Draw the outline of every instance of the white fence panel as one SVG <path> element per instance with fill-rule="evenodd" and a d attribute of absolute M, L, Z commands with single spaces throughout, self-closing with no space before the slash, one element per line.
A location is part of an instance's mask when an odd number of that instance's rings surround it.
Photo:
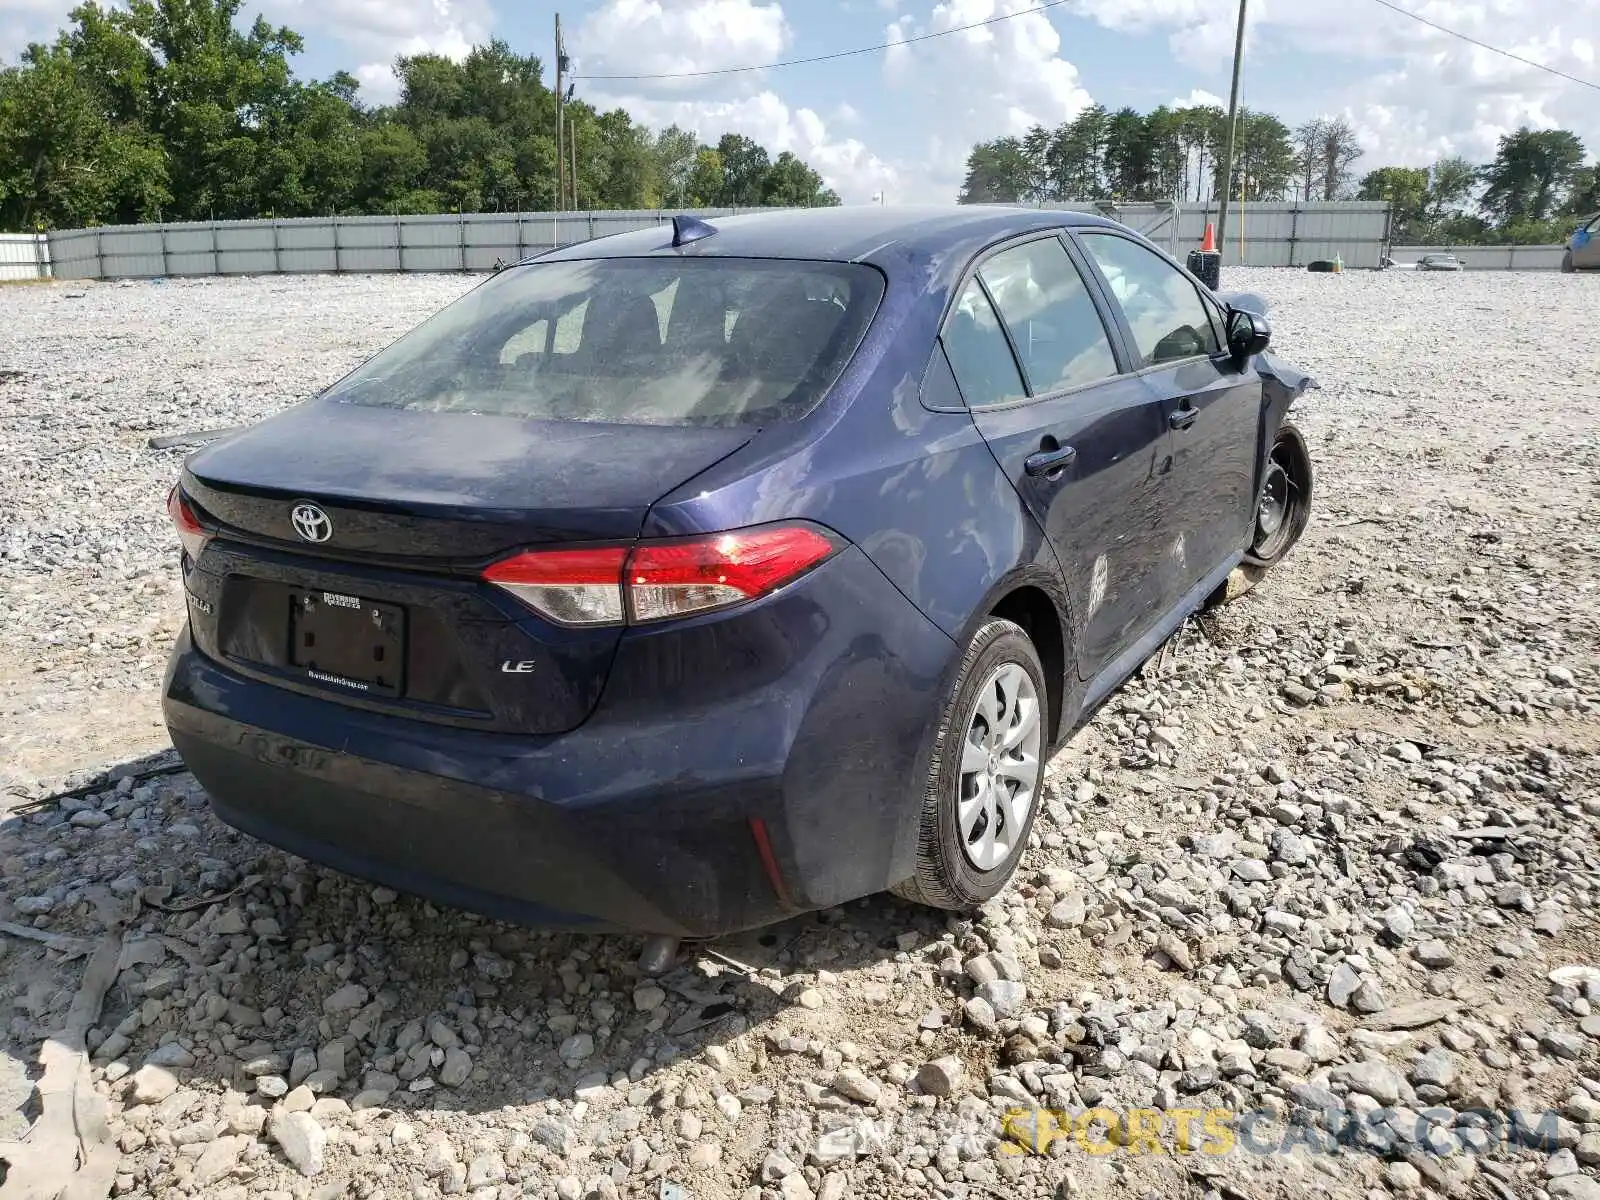
<path fill-rule="evenodd" d="M 1559 270 L 1568 248 L 1564 245 L 1543 245 L 1539 246 L 1467 246 L 1395 247 L 1390 254 L 1397 264 L 1413 264 L 1427 254 L 1449 253 L 1460 259 L 1467 270 Z"/>
<path fill-rule="evenodd" d="M 49 277 L 51 262 L 47 236 L 37 234 L 16 234 L 0 233 L 0 280 L 32 279 Z"/>
<path fill-rule="evenodd" d="M 1230 205 L 1226 243 L 1219 246 L 1225 265 L 1281 266 L 1302 267 L 1313 260 L 1341 258 L 1348 268 L 1377 268 L 1389 239 L 1390 205 L 1382 201 L 1290 202 L 1264 201 Z M 1219 222 L 1217 205 L 1194 202 L 1142 202 L 1122 204 L 1103 202 L 1048 203 L 1045 208 L 1098 213 L 1133 228 L 1181 260 L 1202 243 L 1206 225 Z"/>
<path fill-rule="evenodd" d="M 669 223 L 672 211 L 636 210 L 554 213 L 489 213 L 307 218 L 110 227 L 52 232 L 45 252 L 58 278 L 112 278 L 172 275 L 489 270 L 497 260 L 514 261 L 562 245 Z M 1225 263 L 1300 267 L 1315 259 L 1339 257 L 1350 268 L 1377 268 L 1387 241 L 1389 206 L 1382 202 L 1254 202 L 1230 210 L 1228 245 L 1222 247 Z M 1216 206 L 1199 204 L 1097 202 L 1049 205 L 1054 208 L 1102 213 L 1129 225 L 1180 258 L 1200 244 L 1206 223 L 1217 221 Z M 695 210 L 696 216 L 716 218 L 748 209 Z M 1543 261 L 1535 255 L 1517 267 Z"/>

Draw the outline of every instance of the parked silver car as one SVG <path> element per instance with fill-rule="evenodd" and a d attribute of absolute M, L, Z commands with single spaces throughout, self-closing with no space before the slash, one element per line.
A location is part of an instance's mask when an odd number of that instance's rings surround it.
<path fill-rule="evenodd" d="M 1466 269 L 1464 262 L 1452 254 L 1444 253 L 1424 255 L 1417 263 L 1417 269 L 1427 271 L 1458 271 Z"/>

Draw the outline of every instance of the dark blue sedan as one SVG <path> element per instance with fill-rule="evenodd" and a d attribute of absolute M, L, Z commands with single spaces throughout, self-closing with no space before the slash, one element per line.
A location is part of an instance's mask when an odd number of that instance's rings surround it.
<path fill-rule="evenodd" d="M 997 894 L 1018 866 L 1041 802 L 1045 760 L 1188 615 L 1224 592 L 1235 569 L 1258 573 L 1286 555 L 1307 524 L 1313 475 L 1306 447 L 1285 412 L 1311 380 L 1269 355 L 1264 305 L 1216 296 L 1138 234 L 1096 216 L 984 207 L 920 210 L 859 207 L 695 220 L 572 246 L 499 272 L 318 396 L 192 455 L 168 504 L 181 539 L 189 620 L 168 666 L 163 705 L 173 741 L 227 823 L 313 860 L 470 910 L 545 925 L 706 937 L 886 890 L 941 908 L 968 909 Z"/>

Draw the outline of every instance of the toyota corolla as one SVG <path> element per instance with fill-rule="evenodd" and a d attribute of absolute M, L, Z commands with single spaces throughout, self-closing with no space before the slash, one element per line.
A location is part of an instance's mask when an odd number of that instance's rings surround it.
<path fill-rule="evenodd" d="M 528 923 L 703 938 L 886 890 L 941 908 L 968 909 L 996 894 L 1017 868 L 1041 805 L 1048 755 L 1239 568 L 1256 575 L 1288 554 L 1309 519 L 1312 463 L 1286 411 L 1311 380 L 1271 354 L 1264 304 L 1214 294 L 1159 249 L 1125 227 L 1090 215 L 984 207 L 926 210 L 867 207 L 695 219 L 571 246 L 498 272 L 316 397 L 192 454 L 168 503 L 180 539 L 188 617 L 163 683 L 172 739 L 226 823 L 318 862 L 461 907 Z"/>

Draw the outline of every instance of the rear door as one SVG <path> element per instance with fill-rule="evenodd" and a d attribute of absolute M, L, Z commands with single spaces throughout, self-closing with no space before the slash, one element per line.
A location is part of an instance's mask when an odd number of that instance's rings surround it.
<path fill-rule="evenodd" d="M 1158 467 L 1165 457 L 1167 438 L 1160 402 L 1138 378 L 1126 373 L 1105 313 L 1063 240 L 1053 233 L 999 249 L 980 262 L 962 287 L 941 339 L 956 380 L 980 431 L 1056 550 L 1080 630 L 1076 667 L 1086 679 L 1139 638 L 1161 611 L 1161 587 L 1151 568 L 1164 528 Z"/>
<path fill-rule="evenodd" d="M 1160 407 L 1164 424 L 1171 430 L 1172 468 L 1167 480 L 1170 515 L 1159 550 L 1168 604 L 1174 604 L 1244 549 L 1253 525 L 1256 503 L 1256 472 L 1263 392 L 1259 376 L 1251 367 L 1241 371 L 1223 351 L 1220 310 L 1205 300 L 1193 280 L 1160 254 L 1114 230 L 1077 230 L 1074 235 L 1094 265 L 1118 315 L 1140 379 Z"/>

